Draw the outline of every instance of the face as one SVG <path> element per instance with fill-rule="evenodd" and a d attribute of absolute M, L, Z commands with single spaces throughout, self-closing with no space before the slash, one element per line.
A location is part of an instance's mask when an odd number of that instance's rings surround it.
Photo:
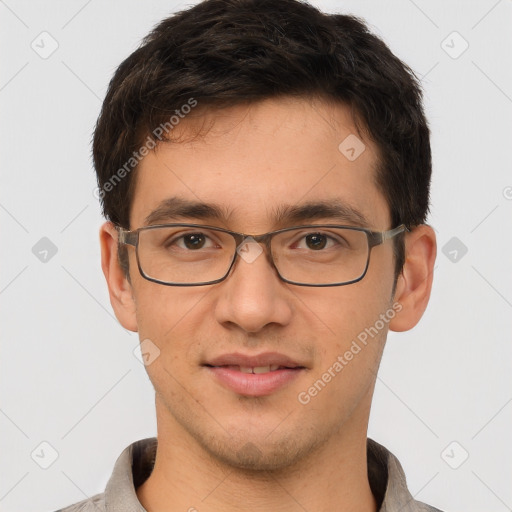
<path fill-rule="evenodd" d="M 122 317 L 124 325 L 138 330 L 141 340 L 150 339 L 161 353 L 146 369 L 156 391 L 159 436 L 171 431 L 212 458 L 234 466 L 257 469 L 276 469 L 291 466 L 327 445 L 366 433 L 371 397 L 389 323 L 382 320 L 398 313 L 393 307 L 394 260 L 391 241 L 373 248 L 368 272 L 362 281 L 345 286 L 320 288 L 295 286 L 281 281 L 264 253 L 250 263 L 239 256 L 229 278 L 218 284 L 193 287 L 164 286 L 144 279 L 138 272 L 134 248 L 128 247 L 133 308 Z M 144 226 L 148 216 L 171 197 L 217 205 L 225 215 L 223 219 L 194 217 L 160 218 L 158 222 L 184 222 L 213 225 L 252 235 L 294 225 L 282 219 L 277 224 L 274 212 L 285 207 L 336 200 L 366 217 L 366 227 L 378 231 L 391 229 L 389 207 L 375 184 L 376 148 L 359 135 L 346 108 L 317 101 L 279 99 L 217 111 L 205 136 L 164 144 L 144 158 L 139 167 L 130 218 L 131 230 Z M 364 141 L 365 149 L 356 160 L 349 160 L 337 147 L 350 134 Z M 355 218 L 314 217 L 299 224 L 362 224 Z M 177 128 L 185 135 L 193 123 L 186 119 Z M 263 374 L 247 375 L 239 367 L 255 368 Z M 263 367 L 273 365 L 287 367 L 272 371 Z"/>

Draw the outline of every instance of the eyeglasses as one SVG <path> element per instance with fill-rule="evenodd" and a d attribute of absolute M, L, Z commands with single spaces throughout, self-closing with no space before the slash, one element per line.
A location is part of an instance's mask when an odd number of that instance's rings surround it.
<path fill-rule="evenodd" d="M 198 286 L 219 283 L 228 277 L 238 255 L 250 264 L 263 252 L 260 243 L 265 245 L 268 260 L 282 281 L 295 285 L 321 287 L 346 285 L 360 281 L 366 274 L 369 264 L 371 249 L 407 230 L 404 224 L 382 233 L 359 227 L 332 225 L 308 225 L 286 228 L 260 235 L 252 236 L 217 227 L 193 224 L 164 224 L 147 226 L 131 231 L 118 227 L 119 243 L 134 246 L 140 274 L 149 281 L 170 286 Z"/>

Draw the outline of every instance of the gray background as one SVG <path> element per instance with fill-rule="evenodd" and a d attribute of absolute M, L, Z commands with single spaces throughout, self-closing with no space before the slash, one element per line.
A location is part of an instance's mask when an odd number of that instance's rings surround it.
<path fill-rule="evenodd" d="M 0 510 L 5 511 L 49 511 L 103 491 L 117 456 L 133 440 L 155 435 L 153 392 L 144 368 L 133 353 L 139 338 L 120 327 L 111 310 L 99 260 L 98 228 L 101 220 L 90 156 L 91 133 L 113 71 L 157 21 L 191 2 L 74 0 L 37 2 L 0 0 L 0 51 L 1 161 L 0 214 L 2 245 L 0 268 L 0 300 L 2 333 L 0 427 Z M 426 109 L 431 124 L 434 161 L 431 225 L 437 230 L 439 247 L 431 303 L 421 323 L 409 333 L 390 334 L 377 385 L 368 434 L 399 456 L 415 498 L 449 511 L 488 512 L 512 510 L 512 444 L 509 438 L 512 424 L 511 348 L 512 276 L 510 269 L 512 210 L 511 136 L 512 132 L 511 0 L 453 1 L 397 0 L 387 1 L 314 1 L 322 9 L 360 15 L 423 80 Z"/>

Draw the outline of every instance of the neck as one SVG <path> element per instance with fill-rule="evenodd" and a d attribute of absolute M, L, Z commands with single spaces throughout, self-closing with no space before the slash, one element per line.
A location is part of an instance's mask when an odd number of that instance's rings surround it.
<path fill-rule="evenodd" d="M 148 512 L 171 512 L 180 511 L 199 512 L 266 511 L 342 510 L 346 512 L 377 512 L 378 505 L 370 489 L 367 472 L 366 436 L 369 411 L 369 406 L 366 414 L 353 415 L 340 432 L 314 452 L 293 466 L 280 471 L 261 471 L 245 470 L 226 465 L 211 456 L 169 415 L 162 404 L 157 402 L 158 445 L 155 464 L 152 474 L 136 491 L 139 500 Z"/>

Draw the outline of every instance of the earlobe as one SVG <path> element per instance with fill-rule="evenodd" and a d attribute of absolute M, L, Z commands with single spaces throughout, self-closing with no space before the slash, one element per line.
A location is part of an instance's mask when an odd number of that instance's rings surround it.
<path fill-rule="evenodd" d="M 136 309 L 132 291 L 132 287 L 118 261 L 118 241 L 116 227 L 110 222 L 106 222 L 100 227 L 101 266 L 107 282 L 111 304 L 117 318 L 123 327 L 131 331 L 137 332 Z"/>
<path fill-rule="evenodd" d="M 427 306 L 430 296 L 433 279 L 433 271 L 436 255 L 436 237 L 432 228 L 427 225 L 420 225 L 407 234 L 405 240 L 405 264 L 397 282 L 394 300 L 401 305 L 401 310 L 388 325 L 392 331 L 405 331 L 413 328 L 420 320 Z"/>

